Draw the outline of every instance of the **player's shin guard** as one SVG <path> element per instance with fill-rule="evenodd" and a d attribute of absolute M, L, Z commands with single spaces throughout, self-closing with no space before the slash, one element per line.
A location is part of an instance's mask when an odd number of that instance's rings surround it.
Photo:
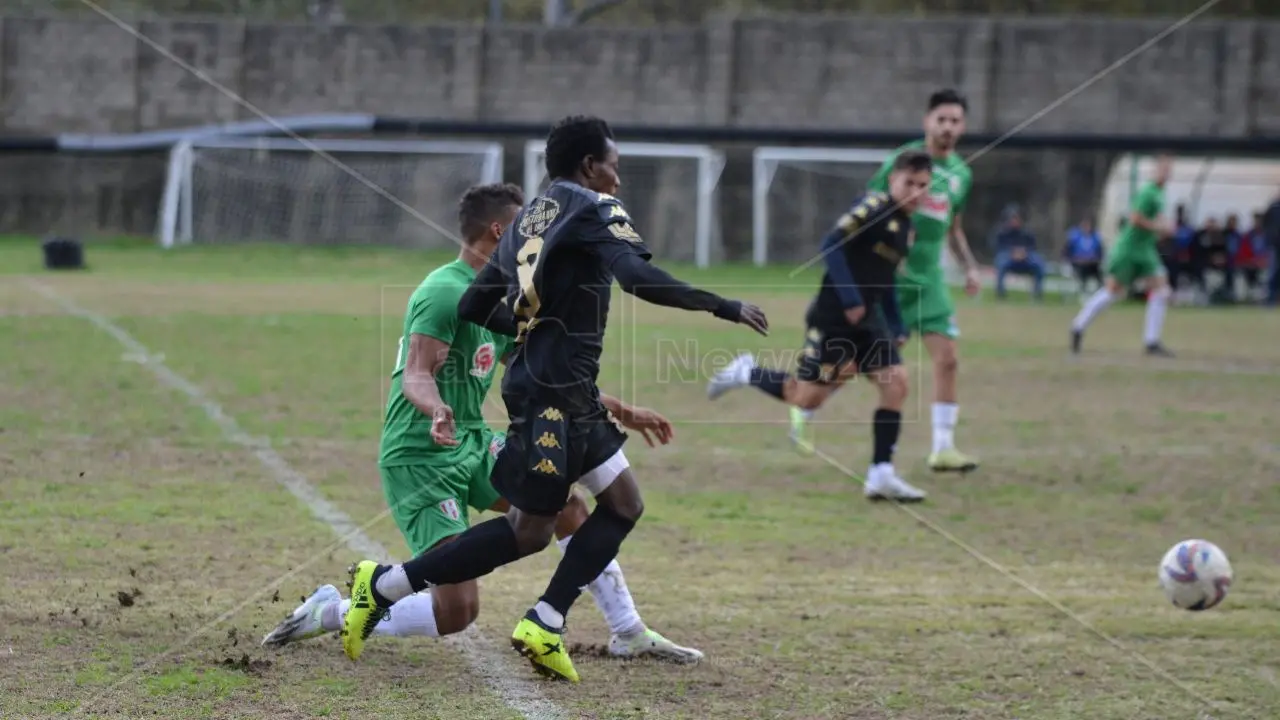
<path fill-rule="evenodd" d="M 875 411 L 873 431 L 873 455 L 872 464 L 892 463 L 894 450 L 900 434 L 902 416 L 900 411 L 881 408 Z"/>
<path fill-rule="evenodd" d="M 521 556 L 515 532 L 506 517 L 502 516 L 473 526 L 455 539 L 403 564 L 403 568 L 413 592 L 421 592 L 431 584 L 440 585 L 460 583 L 486 575 L 498 567 L 517 561 Z M 380 577 L 376 587 L 377 592 L 395 601 L 401 598 L 385 595 Z"/>
<path fill-rule="evenodd" d="M 781 370 L 757 367 L 751 370 L 749 384 L 767 394 L 779 399 L 784 399 L 784 386 L 790 375 L 785 371 Z"/>
<path fill-rule="evenodd" d="M 576 532 L 541 599 L 563 618 L 580 594 L 582 589 L 598 577 L 616 556 L 621 544 L 635 525 L 634 521 L 621 516 L 605 505 L 598 504 L 585 522 Z"/>

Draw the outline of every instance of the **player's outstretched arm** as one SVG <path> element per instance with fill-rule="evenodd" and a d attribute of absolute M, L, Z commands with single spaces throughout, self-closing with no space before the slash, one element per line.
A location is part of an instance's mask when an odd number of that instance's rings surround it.
<path fill-rule="evenodd" d="M 458 306 L 458 315 L 462 319 L 509 337 L 516 337 L 518 333 L 515 317 L 505 301 L 507 286 L 505 278 L 496 265 L 496 260 L 491 260 L 481 270 L 461 297 Z"/>
<path fill-rule="evenodd" d="M 622 253 L 615 260 L 612 266 L 613 273 L 624 291 L 652 304 L 693 311 L 706 311 L 721 319 L 743 324 L 763 335 L 767 335 L 768 328 L 767 318 L 761 309 L 748 303 L 723 298 L 713 293 L 696 288 L 675 278 L 665 271 L 651 264 L 641 256 L 633 253 Z"/>
<path fill-rule="evenodd" d="M 640 432 L 650 447 L 655 446 L 654 439 L 660 444 L 667 445 L 674 437 L 674 431 L 668 419 L 656 411 L 642 407 L 630 405 L 612 396 L 602 393 L 601 402 L 612 415 L 626 428 Z M 653 437 L 649 436 L 652 431 Z"/>

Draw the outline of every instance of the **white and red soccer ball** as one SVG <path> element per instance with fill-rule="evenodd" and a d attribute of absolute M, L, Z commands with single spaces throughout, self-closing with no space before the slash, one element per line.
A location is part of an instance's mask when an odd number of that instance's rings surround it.
<path fill-rule="evenodd" d="M 1175 607 L 1191 611 L 1207 610 L 1217 605 L 1225 598 L 1232 581 L 1233 573 L 1229 560 L 1223 551 L 1212 543 L 1201 539 L 1189 539 L 1176 544 L 1167 552 L 1161 562 L 1158 574 L 1160 584 L 1169 600 Z"/>

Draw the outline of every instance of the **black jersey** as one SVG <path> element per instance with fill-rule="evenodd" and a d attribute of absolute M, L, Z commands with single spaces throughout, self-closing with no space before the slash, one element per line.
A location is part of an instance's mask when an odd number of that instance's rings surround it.
<path fill-rule="evenodd" d="M 578 416 L 600 411 L 599 391 L 596 385 L 613 280 L 617 280 L 624 291 L 650 303 L 687 310 L 707 311 L 722 319 L 738 321 L 743 304 L 685 284 L 648 262 L 651 256 L 621 202 L 610 195 L 594 192 L 573 182 L 557 180 L 516 217 L 499 242 L 499 247 L 460 300 L 459 317 L 518 339 L 502 386 L 510 408 L 522 398 L 555 401 L 558 407 Z"/>
<path fill-rule="evenodd" d="M 557 181 L 525 208 L 508 228 L 491 260 L 473 282 L 502 284 L 503 301 L 512 315 L 517 344 L 502 386 L 505 395 L 510 389 L 531 397 L 555 396 L 569 412 L 588 412 L 598 404 L 597 378 L 614 277 L 613 268 L 620 256 L 631 255 L 647 261 L 651 256 L 619 200 L 570 182 Z"/>
<path fill-rule="evenodd" d="M 909 251 L 911 226 L 910 216 L 900 208 L 885 193 L 869 192 L 856 201 L 848 212 L 841 216 L 822 244 L 826 268 L 820 289 L 811 309 L 814 319 L 827 326 L 837 326 L 845 322 L 845 309 L 866 305 L 866 321 L 876 321 L 878 309 L 894 330 L 900 325 L 895 294 L 895 279 L 897 268 Z"/>

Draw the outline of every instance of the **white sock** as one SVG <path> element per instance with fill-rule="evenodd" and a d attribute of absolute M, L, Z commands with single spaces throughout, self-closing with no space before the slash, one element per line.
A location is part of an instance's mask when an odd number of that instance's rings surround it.
<path fill-rule="evenodd" d="M 892 463 L 880 463 L 869 466 L 867 480 L 871 483 L 880 483 L 883 479 L 892 477 L 896 475 L 895 469 Z"/>
<path fill-rule="evenodd" d="M 958 418 L 958 405 L 953 403 L 944 403 L 936 402 L 932 404 L 933 452 L 940 452 L 954 447 L 954 431 Z"/>
<path fill-rule="evenodd" d="M 545 626 L 552 629 L 561 629 L 564 625 L 564 616 L 544 601 L 539 601 L 534 607 L 535 613 Z"/>
<path fill-rule="evenodd" d="M 809 422 L 813 418 L 815 411 L 807 409 L 799 409 L 799 413 L 805 422 Z"/>
<path fill-rule="evenodd" d="M 381 575 L 375 583 L 375 588 L 380 595 L 394 603 L 415 593 L 404 569 L 403 565 L 396 565 Z"/>
<path fill-rule="evenodd" d="M 1162 287 L 1150 293 L 1147 304 L 1144 325 L 1144 342 L 1149 346 L 1160 342 L 1163 323 L 1166 313 L 1170 292 L 1167 287 Z"/>
<path fill-rule="evenodd" d="M 407 596 L 394 604 L 387 616 L 378 623 L 374 630 L 375 635 L 402 637 L 439 637 L 434 610 L 434 603 L 429 591 Z M 344 616 L 350 607 L 351 599 L 344 599 L 339 603 L 333 603 L 324 609 L 322 617 L 322 627 L 327 631 L 340 631 Z"/>
<path fill-rule="evenodd" d="M 1096 317 L 1101 311 L 1115 300 L 1107 289 L 1103 287 L 1096 291 L 1089 299 L 1073 321 L 1072 326 L 1074 331 L 1083 331 Z"/>
<path fill-rule="evenodd" d="M 612 633 L 623 636 L 631 636 L 644 631 L 645 626 L 638 613 L 619 564 L 615 558 L 606 568 L 587 588 L 607 622 Z M 556 542 L 562 553 L 566 549 L 573 536 L 568 536 Z"/>

